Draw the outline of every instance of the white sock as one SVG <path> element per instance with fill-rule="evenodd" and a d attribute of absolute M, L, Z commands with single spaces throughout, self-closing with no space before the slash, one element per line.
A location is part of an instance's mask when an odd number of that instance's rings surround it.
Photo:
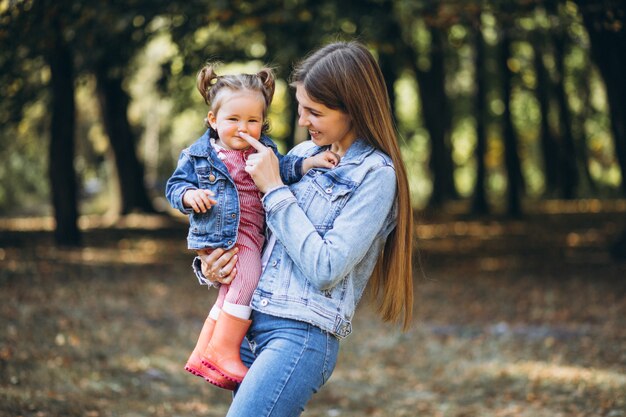
<path fill-rule="evenodd" d="M 226 302 L 224 302 L 223 311 L 229 314 L 242 319 L 249 319 L 252 310 L 249 305 L 242 305 Z"/>
<path fill-rule="evenodd" d="M 214 305 L 210 311 L 208 317 L 214 320 L 217 320 L 221 311 L 221 309 L 216 305 Z"/>

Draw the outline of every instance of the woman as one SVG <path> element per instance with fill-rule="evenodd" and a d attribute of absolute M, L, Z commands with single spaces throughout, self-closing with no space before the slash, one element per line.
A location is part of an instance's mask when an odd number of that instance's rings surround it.
<path fill-rule="evenodd" d="M 327 45 L 308 57 L 295 69 L 292 80 L 298 102 L 299 124 L 308 129 L 311 139 L 295 147 L 290 154 L 307 157 L 329 149 L 342 159 L 334 169 L 312 169 L 299 182 L 286 187 L 280 179 L 277 159 L 270 150 L 246 135 L 242 134 L 257 151 L 248 158 L 246 170 L 262 193 L 268 229 L 268 240 L 264 252 L 264 270 L 252 301 L 252 324 L 241 349 L 242 359 L 250 368 L 234 397 L 228 416 L 272 416 L 291 417 L 300 415 L 309 399 L 327 380 L 334 369 L 340 340 L 351 332 L 351 320 L 368 281 L 379 304 L 379 312 L 385 321 L 402 320 L 405 330 L 411 322 L 413 296 L 411 263 L 412 247 L 412 215 L 407 179 L 397 141 L 386 88 L 380 69 L 370 52 L 358 42 L 338 42 Z M 220 249 L 202 257 L 202 274 L 211 281 L 226 285 L 235 274 L 236 250 L 225 252 Z"/>

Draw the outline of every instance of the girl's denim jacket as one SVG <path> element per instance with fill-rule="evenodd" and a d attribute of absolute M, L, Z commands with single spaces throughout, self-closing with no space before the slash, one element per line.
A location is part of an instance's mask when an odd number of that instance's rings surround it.
<path fill-rule="evenodd" d="M 342 339 L 352 332 L 351 320 L 387 238 L 396 225 L 396 174 L 390 158 L 361 139 L 357 139 L 334 169 L 315 168 L 308 171 L 299 182 L 269 191 L 263 198 L 267 225 L 276 240 L 252 300 L 253 309 L 268 314 L 308 322 Z M 299 157 L 308 157 L 325 150 L 308 141 L 295 147 L 289 154 Z M 201 275 L 198 262 L 194 262 L 195 273 Z"/>
<path fill-rule="evenodd" d="M 172 207 L 188 215 L 190 224 L 187 240 L 189 249 L 221 248 L 230 249 L 235 245 L 240 217 L 240 210 L 238 194 L 233 180 L 224 164 L 220 159 L 210 143 L 210 136 L 216 137 L 215 131 L 210 128 L 189 147 L 181 151 L 176 169 L 166 183 L 166 196 Z M 276 145 L 266 136 L 261 136 L 260 142 L 274 150 L 280 161 L 280 172 L 284 183 L 291 183 L 297 181 L 302 177 L 302 159 L 295 156 L 283 156 L 279 154 Z M 210 189 L 218 203 L 205 213 L 195 213 L 193 209 L 184 207 L 182 199 L 184 192 L 190 189 Z"/>

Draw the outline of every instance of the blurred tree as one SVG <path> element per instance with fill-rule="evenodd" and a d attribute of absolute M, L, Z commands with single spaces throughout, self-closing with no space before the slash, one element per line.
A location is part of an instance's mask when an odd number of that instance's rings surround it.
<path fill-rule="evenodd" d="M 418 93 L 422 104 L 421 111 L 424 124 L 429 134 L 431 147 L 430 164 L 433 185 L 429 205 L 434 208 L 440 208 L 446 200 L 458 197 L 453 178 L 454 170 L 450 137 L 452 124 L 450 106 L 446 92 L 445 48 L 446 30 L 457 17 L 443 4 L 428 1 L 418 2 L 401 1 L 398 7 L 396 25 L 403 29 L 403 36 L 406 40 L 396 55 L 404 59 L 406 65 L 415 75 L 419 86 Z M 424 23 L 423 29 L 427 31 L 430 42 L 426 45 L 417 39 L 420 23 Z"/>
<path fill-rule="evenodd" d="M 476 141 L 475 155 L 477 167 L 476 180 L 473 193 L 471 210 L 473 214 L 483 215 L 489 213 L 489 207 L 486 194 L 486 166 L 485 162 L 487 145 L 487 137 L 486 128 L 488 121 L 487 98 L 487 80 L 488 74 L 486 62 L 486 55 L 485 51 L 486 45 L 482 30 L 481 15 L 483 15 L 479 12 L 470 16 L 474 41 L 475 55 L 475 68 L 476 86 L 475 95 Z"/>
<path fill-rule="evenodd" d="M 550 195 L 556 192 L 558 188 L 558 164 L 555 162 L 561 159 L 560 152 L 557 142 L 549 123 L 550 101 L 552 86 L 549 73 L 544 62 L 544 56 L 550 44 L 550 37 L 548 32 L 539 27 L 531 34 L 531 40 L 534 51 L 534 65 L 537 81 L 535 92 L 539 104 L 541 117 L 540 122 L 540 137 L 543 160 L 543 167 L 545 186 L 545 194 Z"/>
<path fill-rule="evenodd" d="M 611 124 L 616 154 L 622 178 L 621 183 L 622 192 L 626 196 L 626 76 L 626 21 L 626 4 L 619 0 L 606 0 L 591 2 L 576 0 L 583 18 L 584 24 L 588 32 L 591 44 L 591 55 L 598 68 L 606 86 L 611 118 Z"/>
<path fill-rule="evenodd" d="M 591 43 L 591 52 L 606 85 L 611 117 L 611 124 L 616 154 L 620 167 L 622 192 L 626 195 L 626 76 L 626 53 L 626 5 L 623 1 L 615 0 L 607 0 L 595 2 L 588 2 L 577 0 Z M 613 256 L 619 259 L 626 259 L 626 228 L 611 247 Z"/>
<path fill-rule="evenodd" d="M 558 141 L 560 149 L 557 154 L 558 168 L 560 181 L 561 197 L 565 199 L 572 199 L 576 196 L 576 192 L 579 181 L 579 175 L 577 167 L 577 161 L 579 154 L 577 153 L 572 132 L 572 117 L 568 101 L 565 85 L 565 68 L 566 50 L 568 42 L 565 26 L 559 24 L 552 27 L 552 39 L 554 47 L 554 57 L 556 82 L 555 89 L 558 112 Z M 559 5 L 554 1 L 547 1 L 546 8 L 549 16 L 554 16 L 553 19 L 559 21 L 558 16 L 563 15 L 559 13 Z"/>
<path fill-rule="evenodd" d="M 56 224 L 55 233 L 55 239 L 58 244 L 65 245 L 76 245 L 80 244 L 81 239 L 77 223 L 78 214 L 77 201 L 77 189 L 76 174 L 74 169 L 75 143 L 75 111 L 73 54 L 64 38 L 64 27 L 65 23 L 62 9 L 52 1 L 43 0 L 33 6 L 45 9 L 40 11 L 47 21 L 46 26 L 50 27 L 51 31 L 46 39 L 49 43 L 44 54 L 50 68 L 51 76 L 50 81 L 52 94 L 51 99 L 51 117 L 49 163 L 49 173 Z"/>
<path fill-rule="evenodd" d="M 0 39 L 6 47 L 1 48 L 2 84 L 9 86 L 5 108 L 9 121 L 22 118 L 24 105 L 29 101 L 41 97 L 37 90 L 41 85 L 32 85 L 26 82 L 29 69 L 24 63 L 42 57 L 49 68 L 50 74 L 48 83 L 50 90 L 50 102 L 48 106 L 50 114 L 50 141 L 48 165 L 54 216 L 56 224 L 55 235 L 56 242 L 63 245 L 76 245 L 80 243 L 80 235 L 77 222 L 78 215 L 76 174 L 74 167 L 75 140 L 74 135 L 75 118 L 73 53 L 67 38 L 67 30 L 74 15 L 72 9 L 61 3 L 44 0 L 38 2 L 17 2 L 3 10 L 0 19 L 1 24 Z M 17 32 L 22 36 L 17 44 Z"/>
<path fill-rule="evenodd" d="M 503 82 L 502 89 L 502 98 L 504 105 L 504 111 L 502 116 L 505 158 L 505 163 L 507 174 L 507 213 L 512 216 L 517 216 L 521 215 L 521 195 L 523 188 L 523 180 L 519 155 L 517 134 L 513 124 L 511 110 L 511 93 L 513 86 L 513 77 L 509 65 L 509 61 L 511 56 L 512 26 L 510 19 L 510 15 L 500 15 L 501 20 L 500 23 L 502 27 L 500 39 L 500 59 L 502 78 Z"/>

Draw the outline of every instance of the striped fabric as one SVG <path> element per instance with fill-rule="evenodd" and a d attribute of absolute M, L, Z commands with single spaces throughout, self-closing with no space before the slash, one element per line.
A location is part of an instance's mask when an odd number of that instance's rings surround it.
<path fill-rule="evenodd" d="M 260 198 L 260 193 L 249 174 L 245 170 L 245 162 L 248 155 L 254 151 L 253 147 L 246 151 L 234 150 L 228 150 L 220 148 L 217 155 L 222 159 L 235 183 L 238 193 L 240 205 L 240 223 L 238 229 L 237 245 L 239 249 L 237 266 L 237 275 L 230 285 L 222 285 L 218 296 L 217 305 L 221 308 L 224 300 L 234 304 L 249 305 L 253 293 L 256 288 L 261 272 L 261 252 L 264 239 L 263 233 L 265 217 L 263 208 Z"/>

